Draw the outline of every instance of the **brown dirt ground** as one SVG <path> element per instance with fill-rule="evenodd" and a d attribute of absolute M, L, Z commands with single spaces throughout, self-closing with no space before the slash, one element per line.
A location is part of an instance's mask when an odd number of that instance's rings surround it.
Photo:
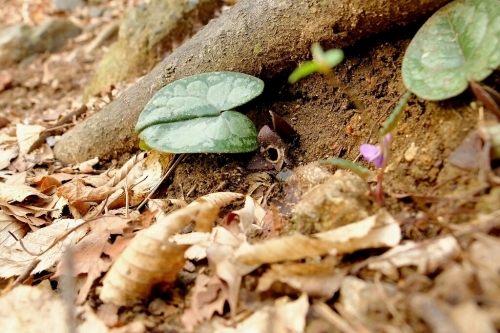
<path fill-rule="evenodd" d="M 345 51 L 345 61 L 334 70 L 338 79 L 352 89 L 366 107 L 364 111 L 356 110 L 349 98 L 341 89 L 330 86 L 321 75 L 313 75 L 292 86 L 288 85 L 284 76 L 267 83 L 264 94 L 241 109 L 254 121 L 258 129 L 272 123 L 267 111 L 272 110 L 288 120 L 301 136 L 299 144 L 291 149 L 289 155 L 295 166 L 327 158 L 338 157 L 353 160 L 358 157 L 359 146 L 371 138 L 372 144 L 376 139 L 376 134 L 391 106 L 405 90 L 401 76 L 401 64 L 404 52 L 419 25 L 415 25 L 402 29 L 400 28 L 361 42 Z M 425 239 L 440 233 L 443 225 L 471 219 L 476 215 L 474 204 L 480 197 L 473 192 L 479 185 L 477 171 L 463 171 L 449 164 L 447 157 L 477 125 L 477 114 L 469 106 L 474 99 L 469 91 L 445 102 L 427 102 L 415 97 L 411 97 L 401 122 L 394 134 L 389 170 L 384 183 L 388 194 L 410 194 L 414 196 L 403 199 L 386 196 L 390 210 L 396 217 L 410 221 L 405 232 L 407 239 Z M 52 110 L 62 113 L 73 110 L 105 49 L 101 48 L 90 56 L 81 51 L 85 44 L 72 42 L 56 55 L 42 55 L 9 69 L 13 79 L 9 88 L 0 93 L 0 111 L 7 119 L 14 115 L 35 119 Z M 252 154 L 213 155 L 193 155 L 178 167 L 172 180 L 168 181 L 159 192 L 161 196 L 191 200 L 215 190 L 227 190 L 245 193 L 248 187 L 245 177 L 249 172 L 244 168 Z M 121 319 L 124 323 L 138 317 L 147 318 L 156 332 L 176 331 L 182 306 L 168 317 L 148 315 L 148 303 L 123 312 Z M 168 297 L 174 303 L 184 304 L 182 287 L 174 290 Z M 406 161 L 403 155 L 413 142 L 418 148 L 414 161 Z M 57 81 L 51 80 L 48 84 L 41 82 L 47 58 L 52 60 L 46 65 Z M 415 332 L 423 332 L 428 329 L 416 319 L 409 317 Z M 495 88 L 500 90 L 500 76 L 494 75 L 485 82 Z M 424 209 L 427 217 L 423 222 L 415 219 L 416 213 Z M 279 185 L 271 195 L 271 199 L 281 196 Z M 360 160 L 361 165 L 370 166 Z M 98 305 L 91 300 L 91 305 Z"/>

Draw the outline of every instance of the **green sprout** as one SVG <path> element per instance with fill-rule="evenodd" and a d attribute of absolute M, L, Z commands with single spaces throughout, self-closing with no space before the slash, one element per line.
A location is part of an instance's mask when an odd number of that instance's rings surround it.
<path fill-rule="evenodd" d="M 362 104 L 356 96 L 347 85 L 342 84 L 335 76 L 333 73 L 332 68 L 339 64 L 344 59 L 344 54 L 342 50 L 338 49 L 332 49 L 325 52 L 319 44 L 315 43 L 311 47 L 311 53 L 313 57 L 313 61 L 307 61 L 303 63 L 291 73 L 288 79 L 289 83 L 294 84 L 299 80 L 307 76 L 317 72 L 323 75 L 328 79 L 329 83 L 332 87 L 340 87 L 348 94 L 357 109 L 364 110 L 364 108 Z"/>

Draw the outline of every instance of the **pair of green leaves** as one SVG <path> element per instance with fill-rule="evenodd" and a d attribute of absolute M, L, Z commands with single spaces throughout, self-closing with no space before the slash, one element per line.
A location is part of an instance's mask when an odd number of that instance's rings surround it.
<path fill-rule="evenodd" d="M 441 100 L 456 96 L 464 91 L 468 86 L 470 80 L 479 81 L 484 79 L 500 66 L 500 0 L 455 0 L 437 11 L 421 28 L 411 42 L 406 52 L 402 66 L 402 73 L 404 82 L 407 88 L 419 97 L 430 100 Z"/>
<path fill-rule="evenodd" d="M 245 74 L 234 72 L 212 72 L 187 77 L 169 84 L 156 93 L 147 104 L 139 117 L 136 127 L 136 131 L 143 142 L 148 146 L 157 150 L 174 153 L 225 153 L 248 152 L 257 149 L 257 131 L 252 121 L 242 114 L 231 110 L 249 101 L 262 93 L 264 84 L 260 79 Z"/>

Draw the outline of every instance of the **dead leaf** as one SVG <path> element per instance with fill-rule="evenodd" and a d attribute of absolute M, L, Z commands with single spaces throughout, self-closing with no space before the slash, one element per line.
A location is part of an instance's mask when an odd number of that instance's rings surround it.
<path fill-rule="evenodd" d="M 261 292 L 268 290 L 276 282 L 285 284 L 312 297 L 328 299 L 332 298 L 335 293 L 340 287 L 341 280 L 348 274 L 348 269 L 335 269 L 335 264 L 331 260 L 327 260 L 320 263 L 296 263 L 274 264 L 260 277 L 256 291 Z"/>
<path fill-rule="evenodd" d="M 23 185 L 17 185 L 0 183 L 0 199 L 8 203 L 13 202 L 22 202 L 26 199 L 32 196 L 45 200 L 50 199 L 50 197 L 29 186 Z"/>
<path fill-rule="evenodd" d="M 339 170 L 324 183 L 316 186 L 302 196 L 301 200 L 297 203 L 293 209 L 293 218 L 298 231 L 306 235 L 311 233 L 328 231 L 368 217 L 371 207 L 371 201 L 369 195 L 369 189 L 366 181 L 357 175 L 351 172 L 343 170 Z"/>
<path fill-rule="evenodd" d="M 2 92 L 4 90 L 8 89 L 12 82 L 12 75 L 11 71 L 6 70 L 2 70 L 1 72 L 0 70 L 0 92 Z M 3 127 L 5 126 L 1 126 L 0 128 Z"/>
<path fill-rule="evenodd" d="M 2 211 L 0 211 L 0 245 L 9 246 L 13 245 L 16 241 L 9 232 L 13 233 L 18 239 L 22 239 L 26 233 L 29 229 L 28 225 L 20 222 L 16 219 L 11 216 L 6 214 Z"/>
<path fill-rule="evenodd" d="M 86 174 L 95 172 L 93 166 L 96 165 L 99 161 L 98 157 L 95 157 L 95 158 L 82 162 L 71 167 L 66 167 L 61 169 L 60 171 L 66 173 L 72 174 L 77 173 Z"/>
<path fill-rule="evenodd" d="M 0 170 L 7 168 L 10 164 L 10 161 L 15 158 L 19 155 L 19 146 L 17 145 L 12 146 L 12 147 L 0 150 Z"/>
<path fill-rule="evenodd" d="M 36 257 L 40 262 L 32 273 L 37 273 L 50 268 L 58 263 L 64 251 L 68 246 L 76 244 L 79 239 L 85 234 L 85 230 L 79 230 L 77 229 L 46 252 L 38 256 L 32 256 L 25 251 L 18 242 L 11 246 L 0 245 L 0 277 L 8 278 L 13 276 L 20 275 L 30 264 Z M 40 253 L 44 251 L 65 231 L 83 223 L 83 220 L 64 219 L 53 223 L 49 226 L 27 234 L 22 240 L 25 247 L 32 253 Z"/>
<path fill-rule="evenodd" d="M 244 235 L 254 220 L 255 204 L 253 198 L 249 196 L 246 196 L 244 207 L 241 209 L 233 211 L 227 214 L 223 220 L 220 225 L 225 228 L 232 232 L 235 236 L 240 234 Z"/>
<path fill-rule="evenodd" d="M 409 241 L 393 248 L 377 258 L 377 261 L 368 264 L 369 269 L 380 271 L 387 276 L 394 279 L 398 279 L 398 268 L 406 266 L 416 266 L 418 274 L 426 274 L 434 272 L 438 268 L 457 256 L 461 252 L 460 247 L 455 237 L 450 235 L 444 237 L 418 242 Z"/>
<path fill-rule="evenodd" d="M 189 223 L 194 220 L 200 231 L 210 231 L 218 213 L 220 207 L 242 196 L 223 192 L 209 195 L 198 199 L 186 207 L 178 210 L 159 220 L 147 229 L 141 230 L 125 249 L 105 276 L 100 296 L 103 301 L 121 305 L 134 303 L 148 296 L 155 285 L 159 283 L 167 284 L 173 282 L 184 265 L 184 253 L 188 245 L 179 245 L 170 241 L 170 237 L 179 231 Z"/>
<path fill-rule="evenodd" d="M 102 273 L 107 271 L 112 263 L 111 259 L 106 261 L 101 257 L 105 249 L 108 245 L 108 241 L 111 234 L 123 234 L 123 229 L 127 227 L 130 220 L 114 216 L 103 216 L 88 223 L 87 228 L 89 231 L 76 245 L 72 246 L 73 259 L 73 272 L 74 276 L 86 273 L 87 277 L 85 283 L 80 289 L 76 302 L 76 304 L 81 304 L 85 301 L 94 281 L 102 275 Z M 53 277 L 57 277 L 63 274 L 63 268 L 68 266 L 63 257 L 59 264 L 56 272 Z"/>
<path fill-rule="evenodd" d="M 51 189 L 56 188 L 62 185 L 61 181 L 51 176 L 47 175 L 43 175 L 35 178 L 31 182 L 36 185 L 38 190 L 43 193 L 46 194 L 47 189 Z"/>
<path fill-rule="evenodd" d="M 45 129 L 45 127 L 38 125 L 24 125 L 19 122 L 16 126 L 16 134 L 20 151 L 21 154 L 26 155 L 32 145 L 36 142 L 40 135 Z"/>
<path fill-rule="evenodd" d="M 210 277 L 204 274 L 199 274 L 196 279 L 191 300 L 191 305 L 182 315 L 181 320 L 184 327 L 189 331 L 191 331 L 200 323 L 211 318 L 216 313 L 223 314 L 224 306 L 228 298 L 227 289 L 224 285 L 224 282 L 216 276 Z"/>
<path fill-rule="evenodd" d="M 160 182 L 162 177 L 172 162 L 175 155 L 168 153 L 164 153 L 157 151 L 153 151 L 144 159 L 138 162 L 129 170 L 119 169 L 119 176 L 123 179 L 114 185 L 115 191 L 108 199 L 110 208 L 124 207 L 126 203 L 125 188 L 131 189 L 131 193 L 129 196 L 129 206 L 137 206 L 147 197 L 152 189 Z M 114 176 L 107 185 L 115 184 L 116 180 Z M 126 177 L 122 174 L 128 171 Z M 130 162 L 136 162 L 133 158 Z"/>
<path fill-rule="evenodd" d="M 484 311 L 478 306 L 476 302 L 472 301 L 467 301 L 469 302 L 462 303 L 455 306 L 451 309 L 451 318 L 455 323 L 457 328 L 462 332 L 487 333 L 494 333 L 498 332 L 490 319 L 485 311 Z M 471 318 L 475 318 L 472 321 Z"/>
<path fill-rule="evenodd" d="M 309 237 L 297 233 L 290 236 L 272 239 L 268 240 L 252 245 L 245 243 L 235 251 L 235 258 L 240 262 L 249 266 L 267 263 L 275 263 L 280 261 L 304 259 L 304 258 L 328 254 L 338 254 L 351 253 L 358 250 L 371 248 L 386 247 L 392 247 L 398 244 L 401 238 L 399 225 L 386 210 L 381 209 L 376 214 L 358 222 L 352 223 L 326 232 L 314 234 Z"/>
<path fill-rule="evenodd" d="M 300 333 L 305 331 L 306 317 L 309 307 L 308 298 L 306 294 L 302 294 L 297 300 L 293 301 L 287 297 L 283 297 L 276 300 L 274 306 L 265 306 L 257 311 L 240 323 L 235 328 L 219 327 L 214 330 L 215 333 L 228 333 L 251 332 L 295 333 Z"/>
<path fill-rule="evenodd" d="M 57 191 L 57 196 L 66 198 L 72 206 L 73 205 L 79 202 L 100 202 L 105 200 L 114 190 L 111 188 L 103 186 L 96 188 L 86 186 L 82 179 L 76 179 L 76 180 L 65 184 L 59 187 Z"/>
<path fill-rule="evenodd" d="M 0 298 L 0 321 L 2 324 L 2 332 L 38 332 L 50 329 L 50 333 L 68 333 L 68 328 L 65 314 L 67 311 L 62 299 L 56 293 L 48 291 L 38 287 L 25 286 L 21 285 L 13 289 L 6 295 Z"/>

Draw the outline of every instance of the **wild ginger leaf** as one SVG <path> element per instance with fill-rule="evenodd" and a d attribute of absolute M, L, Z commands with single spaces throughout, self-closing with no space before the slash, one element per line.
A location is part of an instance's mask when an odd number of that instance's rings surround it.
<path fill-rule="evenodd" d="M 438 10 L 421 28 L 411 42 L 403 59 L 402 72 L 404 83 L 409 90 L 418 96 L 430 100 L 442 100 L 458 95 L 468 87 L 468 82 L 473 79 L 477 81 L 483 80 L 493 72 L 500 64 L 500 2 L 496 0 L 456 0 Z"/>
<path fill-rule="evenodd" d="M 261 94 L 264 84 L 260 79 L 245 74 L 233 72 L 212 72 L 192 76 L 176 81 L 162 88 L 148 103 L 139 118 L 136 129 L 140 137 L 148 146 L 161 151 L 175 153 L 190 153 L 211 152 L 224 153 L 253 151 L 257 148 L 257 132 L 252 122 L 246 117 L 235 112 L 224 112 L 243 104 Z"/>

